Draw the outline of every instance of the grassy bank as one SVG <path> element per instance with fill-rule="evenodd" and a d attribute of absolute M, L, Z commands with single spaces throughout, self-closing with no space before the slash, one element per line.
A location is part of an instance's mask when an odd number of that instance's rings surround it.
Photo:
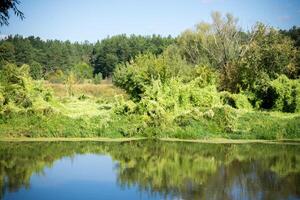
<path fill-rule="evenodd" d="M 163 127 L 148 127 L 140 116 L 122 116 L 114 114 L 114 108 L 116 107 L 116 103 L 103 100 L 100 98 L 90 98 L 83 100 L 73 97 L 67 99 L 63 99 L 59 102 L 53 105 L 55 112 L 46 116 L 32 113 L 15 113 L 0 119 L 0 129 L 1 137 L 12 138 L 24 137 L 31 138 L 47 137 L 80 138 L 100 137 L 111 138 L 126 138 L 139 137 L 162 138 L 197 139 L 211 139 L 215 138 L 238 139 L 263 139 L 268 140 L 291 139 L 300 138 L 300 118 L 299 114 L 292 114 L 273 112 L 267 112 L 240 110 L 234 110 L 236 116 L 227 125 L 223 116 L 203 117 L 196 120 L 189 118 L 181 120 L 187 123 L 183 125 L 173 124 Z"/>

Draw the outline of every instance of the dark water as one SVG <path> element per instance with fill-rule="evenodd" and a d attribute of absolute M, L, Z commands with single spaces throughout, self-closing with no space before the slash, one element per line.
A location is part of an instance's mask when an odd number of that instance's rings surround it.
<path fill-rule="evenodd" d="M 248 144 L 209 144 L 162 142 L 153 141 L 138 141 L 118 143 L 84 142 L 28 142 L 16 143 L 0 142 L 0 199 L 18 199 L 22 200 L 33 199 L 73 199 L 186 199 L 268 199 L 272 200 L 281 199 L 300 199 L 300 145 Z"/>

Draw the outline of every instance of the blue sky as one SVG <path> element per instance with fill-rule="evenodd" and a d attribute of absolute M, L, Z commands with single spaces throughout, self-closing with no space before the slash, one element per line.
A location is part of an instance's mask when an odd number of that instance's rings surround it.
<path fill-rule="evenodd" d="M 82 41 L 87 40 L 91 42 L 113 35 L 122 33 L 131 34 L 133 33 L 145 35 L 153 34 L 170 35 L 176 36 L 186 29 L 194 27 L 195 24 L 202 21 L 210 21 L 210 15 L 212 11 L 219 11 L 223 14 L 229 12 L 239 18 L 239 23 L 243 28 L 248 29 L 252 27 L 256 21 L 259 21 L 277 28 L 287 29 L 295 25 L 300 25 L 300 0 L 146 0 L 41 0 L 21 0 L 20 10 L 24 12 L 26 18 L 22 21 L 11 14 L 10 23 L 9 27 L 0 27 L 0 35 L 19 34 L 26 36 L 32 35 L 41 37 L 43 39 L 55 39 L 77 41 Z"/>

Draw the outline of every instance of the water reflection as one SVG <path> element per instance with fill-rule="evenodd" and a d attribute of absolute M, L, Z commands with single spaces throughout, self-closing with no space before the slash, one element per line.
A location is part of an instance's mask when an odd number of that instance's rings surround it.
<path fill-rule="evenodd" d="M 36 142 L 10 143 L 4 142 L 0 143 L 0 199 L 5 199 L 23 197 L 30 194 L 30 197 L 43 197 L 50 187 L 52 182 L 56 184 L 61 183 L 56 191 L 59 198 L 68 199 L 83 199 L 88 194 L 95 194 L 88 199 L 107 199 L 111 198 L 150 199 L 231 199 L 300 199 L 300 145 L 226 144 L 207 144 L 149 141 L 134 141 L 136 142 L 112 143 L 90 142 Z M 77 194 L 66 196 L 71 188 L 76 188 Z M 43 193 L 35 187 L 43 185 Z M 109 190 L 115 196 L 107 195 Z"/>

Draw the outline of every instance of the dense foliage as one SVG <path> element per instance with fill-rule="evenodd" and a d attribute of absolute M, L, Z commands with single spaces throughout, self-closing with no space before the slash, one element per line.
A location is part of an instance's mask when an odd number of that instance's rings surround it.
<path fill-rule="evenodd" d="M 290 37 L 291 39 L 295 41 L 295 46 L 299 48 L 300 46 L 300 27 L 293 26 L 291 29 L 287 30 L 280 30 L 281 33 L 285 35 Z"/>
<path fill-rule="evenodd" d="M 92 68 L 93 75 L 99 77 L 99 73 L 105 78 L 110 76 L 118 63 L 127 62 L 134 58 L 136 56 L 143 53 L 148 52 L 158 55 L 169 45 L 175 42 L 174 38 L 168 37 L 162 37 L 158 35 L 148 36 L 137 36 L 133 35 L 129 36 L 123 35 L 119 35 L 107 38 L 92 44 L 87 42 L 81 43 L 76 42 L 72 44 L 69 40 L 64 42 L 57 40 L 47 40 L 45 41 L 38 37 L 31 36 L 26 38 L 18 35 L 10 36 L 0 41 L 0 65 L 4 65 L 6 63 L 14 63 L 19 66 L 26 64 L 31 65 L 30 73 L 33 78 L 36 79 L 44 78 L 56 82 L 63 82 L 63 76 L 66 76 L 72 72 L 78 75 L 78 72 L 83 69 L 76 69 L 82 67 L 83 62 Z M 82 81 L 82 76 L 86 76 L 85 71 L 77 77 Z M 90 78 L 90 74 L 89 76 L 84 78 Z"/>
<path fill-rule="evenodd" d="M 24 38 L 21 36 L 18 35 L 14 36 L 10 36 L 5 39 L 0 41 L 0 61 L 1 65 L 2 65 L 8 62 L 10 63 L 14 63 L 19 66 L 26 64 L 30 65 L 33 69 L 29 70 L 33 78 L 38 79 L 43 77 L 47 78 L 50 74 L 59 71 L 66 73 L 71 70 L 72 67 L 81 62 L 89 63 L 90 55 L 92 51 L 93 46 L 87 42 L 85 43 L 72 43 L 68 41 L 63 42 L 56 40 L 49 40 L 45 41 L 37 37 L 29 36 L 31 37 Z"/>
<path fill-rule="evenodd" d="M 49 102 L 52 98 L 51 92 L 43 88 L 43 86 L 37 82 L 34 83 L 29 75 L 29 68 L 26 64 L 19 68 L 12 64 L 6 64 L 0 72 L 0 116 L 7 116 L 12 113 L 27 113 L 25 112 L 47 114 L 53 112 Z"/>
<path fill-rule="evenodd" d="M 198 133 L 206 121 L 206 130 L 213 129 L 218 132 L 213 126 L 217 124 L 219 131 L 230 133 L 239 132 L 238 124 L 242 109 L 248 112 L 254 108 L 293 113 L 299 112 L 300 92 L 299 77 L 299 64 L 297 58 L 299 51 L 292 40 L 275 29 L 259 23 L 248 33 L 244 33 L 237 25 L 237 20 L 229 14 L 224 18 L 218 13 L 212 13 L 213 20 L 212 24 L 202 23 L 197 25 L 195 30 L 189 30 L 182 33 L 177 39 L 177 43 L 169 47 L 160 55 L 144 54 L 125 64 L 119 64 L 114 73 L 114 83 L 125 90 L 132 97 L 130 101 L 121 102 L 116 112 L 124 117 L 129 119 L 137 125 L 124 130 L 125 135 L 133 132 L 137 134 L 142 133 L 152 135 L 157 135 L 157 130 L 165 132 L 184 132 L 185 136 L 188 135 L 188 130 L 196 124 Z M 282 137 L 285 133 L 278 133 L 277 137 Z"/>
<path fill-rule="evenodd" d="M 209 82 L 205 81 L 198 85 L 190 86 L 195 88 L 213 84 L 217 87 L 219 91 L 226 91 L 234 93 L 244 93 L 255 108 L 272 108 L 269 102 L 273 102 L 277 101 L 274 95 L 270 100 L 270 95 L 267 89 L 271 87 L 273 81 L 281 75 L 284 75 L 291 79 L 297 79 L 299 75 L 299 64 L 297 58 L 299 55 L 299 51 L 290 38 L 285 36 L 275 29 L 258 23 L 250 33 L 244 33 L 236 24 L 236 19 L 229 14 L 223 19 L 220 14 L 214 12 L 212 24 L 202 23 L 196 26 L 196 31 L 190 30 L 183 33 L 179 36 L 177 45 L 168 47 L 163 54 L 159 56 L 149 55 L 138 56 L 135 60 L 128 63 L 119 65 L 114 74 L 114 82 L 119 86 L 123 88 L 134 98 L 143 95 L 146 86 L 151 85 L 153 81 L 159 80 L 163 83 L 170 79 L 175 78 L 185 84 L 191 81 L 198 82 L 205 78 L 211 79 Z M 293 84 L 293 90 L 287 85 L 286 89 L 292 91 L 295 103 L 300 97 L 297 93 L 299 85 Z M 280 111 L 294 112 L 296 109 L 282 109 Z"/>
<path fill-rule="evenodd" d="M 105 39 L 95 44 L 92 54 L 92 58 L 91 62 L 93 67 L 94 67 L 95 73 L 101 73 L 105 78 L 111 76 L 117 64 L 122 63 L 128 62 L 133 59 L 138 55 L 149 52 L 155 55 L 161 54 L 166 47 L 171 44 L 175 42 L 175 40 L 169 36 L 170 37 L 162 37 L 158 35 L 146 36 L 148 37 L 132 35 L 130 36 L 122 35 L 117 35 Z"/>

